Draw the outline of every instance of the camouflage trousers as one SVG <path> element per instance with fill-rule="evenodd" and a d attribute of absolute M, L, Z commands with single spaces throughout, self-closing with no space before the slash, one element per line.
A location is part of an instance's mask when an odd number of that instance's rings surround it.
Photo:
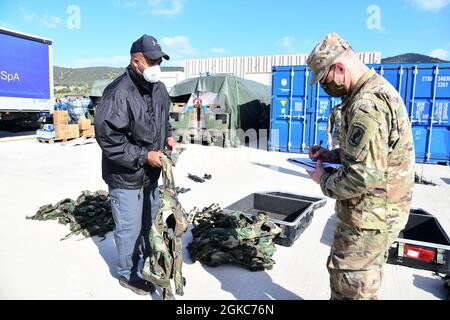
<path fill-rule="evenodd" d="M 381 285 L 384 265 L 386 262 L 390 245 L 394 242 L 400 231 L 401 230 L 374 230 L 362 229 L 351 227 L 338 220 L 331 249 L 330 256 L 328 257 L 327 266 L 330 277 L 331 300 L 373 300 L 377 299 L 377 293 Z"/>

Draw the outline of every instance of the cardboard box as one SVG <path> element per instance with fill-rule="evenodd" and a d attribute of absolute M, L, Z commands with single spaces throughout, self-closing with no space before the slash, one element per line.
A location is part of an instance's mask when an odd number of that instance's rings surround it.
<path fill-rule="evenodd" d="M 72 125 L 68 125 L 68 134 L 67 139 L 79 138 L 80 137 L 80 133 L 79 126 L 78 124 L 70 124 Z"/>
<path fill-rule="evenodd" d="M 82 119 L 80 120 L 79 121 L 79 129 L 82 131 L 86 130 L 90 130 L 91 126 L 91 120 L 89 119 Z"/>
<path fill-rule="evenodd" d="M 55 139 L 66 139 L 68 135 L 68 125 L 55 125 Z"/>
<path fill-rule="evenodd" d="M 78 138 L 80 137 L 79 126 L 78 124 L 72 124 L 70 125 L 61 125 L 55 126 L 55 133 L 56 131 L 55 139 L 59 140 L 60 139 L 71 139 Z"/>
<path fill-rule="evenodd" d="M 93 125 L 91 125 L 89 129 L 90 130 L 83 130 L 82 132 L 82 136 L 85 137 L 95 137 L 95 130 Z"/>
<path fill-rule="evenodd" d="M 185 109 L 186 104 L 184 103 L 172 103 L 172 107 L 171 111 L 174 112 L 183 112 L 187 111 Z"/>
<path fill-rule="evenodd" d="M 64 125 L 68 125 L 69 119 L 69 115 L 67 111 L 62 111 L 58 110 L 53 112 L 53 122 L 55 126 Z"/>

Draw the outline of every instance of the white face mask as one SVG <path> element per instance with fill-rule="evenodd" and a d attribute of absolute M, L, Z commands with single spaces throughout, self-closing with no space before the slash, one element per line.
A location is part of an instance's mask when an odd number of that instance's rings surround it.
<path fill-rule="evenodd" d="M 161 74 L 161 70 L 160 65 L 155 65 L 145 69 L 142 73 L 145 80 L 150 83 L 156 83 L 160 81 Z M 138 62 L 142 64 L 140 61 Z"/>

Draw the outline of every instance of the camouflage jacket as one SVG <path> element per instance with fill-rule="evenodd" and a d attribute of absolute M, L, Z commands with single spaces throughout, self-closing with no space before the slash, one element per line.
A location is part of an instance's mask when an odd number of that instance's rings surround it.
<path fill-rule="evenodd" d="M 342 114 L 341 148 L 333 151 L 339 156 L 340 162 L 345 166 L 336 172 L 324 174 L 321 178 L 320 184 L 324 194 L 336 200 L 336 214 L 338 219 L 351 226 L 366 229 L 391 230 L 403 228 L 407 221 L 413 192 L 415 164 L 415 156 L 411 128 L 404 103 L 396 90 L 383 78 L 375 73 L 373 69 L 362 76 L 351 93 L 346 98 L 343 103 Z"/>
<path fill-rule="evenodd" d="M 341 132 L 341 112 L 342 106 L 343 105 L 339 104 L 332 108 L 328 121 L 327 128 L 327 139 L 330 140 L 332 139 L 333 145 L 333 149 L 337 149 L 340 145 L 339 141 Z"/>

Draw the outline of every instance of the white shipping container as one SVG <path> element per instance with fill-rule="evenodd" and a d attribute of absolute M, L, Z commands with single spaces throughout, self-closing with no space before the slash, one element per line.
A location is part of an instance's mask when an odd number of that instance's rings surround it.
<path fill-rule="evenodd" d="M 208 72 L 211 74 L 229 74 L 251 80 L 257 81 L 267 85 L 271 85 L 271 75 L 273 66 L 305 65 L 308 54 L 293 54 L 289 55 L 255 56 L 229 57 L 195 59 L 186 60 L 185 65 L 185 72 L 186 78 L 196 77 L 203 73 Z M 381 62 L 381 52 L 358 52 L 359 58 L 366 64 L 376 64 Z"/>
<path fill-rule="evenodd" d="M 178 83 L 184 80 L 185 80 L 185 73 L 181 71 L 163 71 L 161 74 L 161 79 L 160 79 L 165 85 L 168 91 L 168 92 Z"/>

